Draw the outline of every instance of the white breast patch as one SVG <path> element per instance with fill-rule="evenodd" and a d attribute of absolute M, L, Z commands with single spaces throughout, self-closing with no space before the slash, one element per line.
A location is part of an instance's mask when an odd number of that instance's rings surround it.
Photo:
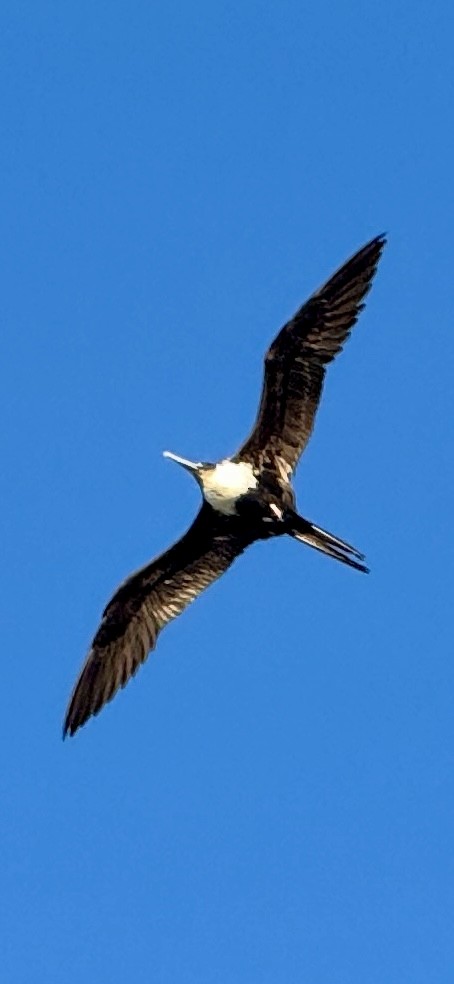
<path fill-rule="evenodd" d="M 227 515 L 233 515 L 236 511 L 236 502 L 238 498 L 257 487 L 258 481 L 254 474 L 252 465 L 246 462 L 237 463 L 226 460 L 221 462 L 210 472 L 203 476 L 203 489 L 206 500 L 213 508 Z"/>

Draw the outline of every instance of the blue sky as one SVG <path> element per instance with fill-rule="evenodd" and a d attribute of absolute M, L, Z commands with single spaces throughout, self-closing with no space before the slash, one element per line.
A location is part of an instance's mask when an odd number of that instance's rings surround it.
<path fill-rule="evenodd" d="M 300 984 L 425 984 L 452 981 L 453 831 L 452 485 L 453 267 L 452 11 L 449 3 L 280 3 L 20 2 L 5 2 L 1 17 L 1 303 L 3 582 L 1 897 L 2 967 L 8 984 L 133 981 L 137 984 Z M 364 550 L 373 572 L 366 578 L 289 541 L 256 546 L 160 637 L 158 650 L 130 686 L 73 740 L 61 743 L 65 703 L 105 603 L 121 578 L 172 542 L 189 524 L 198 506 L 199 490 L 187 475 L 160 455 L 163 449 L 209 461 L 234 451 L 252 424 L 260 388 L 262 354 L 285 319 L 356 247 L 385 229 L 390 238 L 366 311 L 344 353 L 330 370 L 315 435 L 295 479 L 301 512 Z"/>

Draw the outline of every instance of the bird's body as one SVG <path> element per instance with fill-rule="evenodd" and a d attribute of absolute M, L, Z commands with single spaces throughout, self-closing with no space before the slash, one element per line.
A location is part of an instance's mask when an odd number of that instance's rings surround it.
<path fill-rule="evenodd" d="M 204 499 L 214 512 L 231 519 L 236 518 L 249 524 L 276 521 L 277 511 L 281 513 L 284 507 L 293 504 L 294 498 L 293 491 L 290 484 L 278 476 L 274 471 L 265 468 L 261 469 L 248 462 L 225 459 L 214 465 L 196 465 L 199 470 L 198 479 Z M 163 454 L 192 471 L 194 464 L 169 452 Z"/>
<path fill-rule="evenodd" d="M 385 243 L 384 236 L 377 237 L 356 254 L 312 296 L 278 334 L 266 355 L 264 384 L 257 419 L 249 437 L 236 454 L 217 463 L 195 463 L 166 451 L 165 455 L 185 467 L 197 479 L 204 501 L 191 527 L 170 549 L 124 581 L 108 604 L 73 693 L 65 720 L 64 733 L 72 734 L 95 713 L 130 679 L 155 645 L 159 631 L 229 567 L 233 560 L 255 541 L 286 534 L 364 573 L 363 555 L 347 543 L 298 515 L 291 479 L 296 464 L 309 439 L 322 389 L 325 367 L 341 349 L 362 308 Z"/>

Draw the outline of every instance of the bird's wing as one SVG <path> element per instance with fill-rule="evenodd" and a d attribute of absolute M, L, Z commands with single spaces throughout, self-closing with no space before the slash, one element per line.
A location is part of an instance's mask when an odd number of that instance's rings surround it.
<path fill-rule="evenodd" d="M 282 328 L 266 354 L 264 379 L 259 410 L 253 430 L 234 458 L 261 464 L 265 462 L 287 481 L 310 437 L 321 393 L 326 366 L 341 350 L 364 305 L 363 301 L 371 285 L 386 240 L 384 236 L 378 236 L 366 245 L 341 267 L 297 312 L 293 318 Z"/>
<path fill-rule="evenodd" d="M 193 524 L 180 540 L 159 557 L 130 576 L 119 588 L 105 609 L 102 620 L 71 697 L 64 724 L 64 735 L 74 733 L 90 716 L 95 715 L 136 672 L 156 643 L 159 632 L 174 618 L 180 614 L 201 592 L 226 571 L 235 558 L 249 545 L 251 539 L 243 528 L 218 517 L 205 502 Z"/>

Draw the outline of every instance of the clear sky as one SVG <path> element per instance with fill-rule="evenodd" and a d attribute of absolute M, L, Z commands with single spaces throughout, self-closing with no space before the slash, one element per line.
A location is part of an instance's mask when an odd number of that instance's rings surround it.
<path fill-rule="evenodd" d="M 1 202 L 2 598 L 3 606 L 0 919 L 2 978 L 10 984 L 125 984 L 384 984 L 443 984 L 452 980 L 454 770 L 452 621 L 453 271 L 453 6 L 447 2 L 237 2 L 28 2 L 5 0 L 1 16 Z M 198 509 L 199 489 L 186 473 L 160 455 L 165 448 L 195 459 L 214 460 L 234 451 L 252 424 L 260 389 L 263 354 L 276 331 L 312 290 L 368 238 L 387 230 L 390 238 L 367 307 L 343 355 L 331 366 L 314 438 L 297 474 L 296 485 L 301 512 L 364 550 L 373 573 L 365 577 L 288 540 L 256 546 L 161 636 L 157 651 L 124 692 L 72 740 L 61 743 L 61 724 L 68 696 L 106 601 L 120 580 L 179 536 Z"/>

